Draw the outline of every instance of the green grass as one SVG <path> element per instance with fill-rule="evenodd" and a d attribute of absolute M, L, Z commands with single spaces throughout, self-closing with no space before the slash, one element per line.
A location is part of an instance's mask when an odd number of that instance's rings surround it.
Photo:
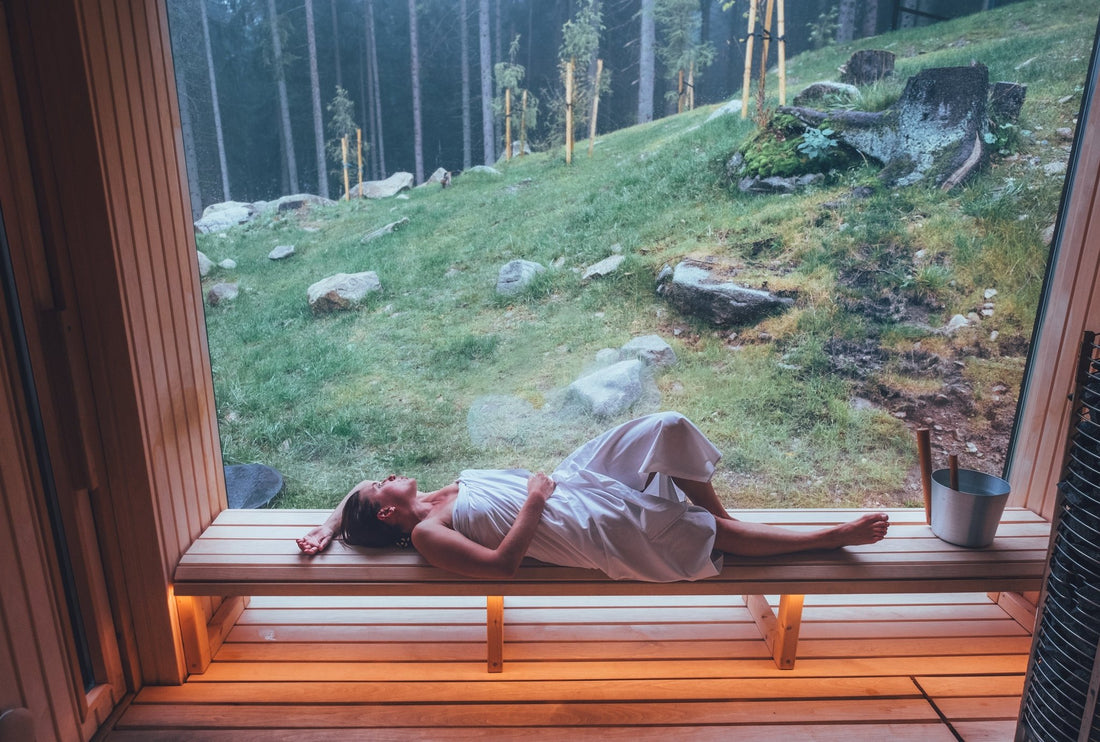
<path fill-rule="evenodd" d="M 283 472 L 287 485 L 276 507 L 327 507 L 360 479 L 402 471 L 428 487 L 442 486 L 468 466 L 550 468 L 575 445 L 612 421 L 564 419 L 551 413 L 562 389 L 592 364 L 598 351 L 655 332 L 672 344 L 681 362 L 658 376 L 660 407 L 684 411 L 727 453 L 716 482 L 729 505 L 860 506 L 911 502 L 906 480 L 916 462 L 907 428 L 885 410 L 854 409 L 849 400 L 857 390 L 850 378 L 831 375 L 823 348 L 829 338 L 881 337 L 885 345 L 919 342 L 928 331 L 853 315 L 835 306 L 843 277 L 865 272 L 871 291 L 908 296 L 931 304 L 930 325 L 976 307 L 986 287 L 998 289 L 996 325 L 1006 349 L 989 342 L 985 358 L 967 358 L 973 378 L 1019 376 L 1020 356 L 1033 322 L 1048 250 L 1038 236 L 1054 219 L 1062 183 L 1035 167 L 1068 156 L 1053 130 L 1073 125 L 1096 19 L 1094 5 L 1086 0 L 1032 0 L 955 21 L 807 53 L 789 62 L 788 90 L 826 78 L 857 48 L 887 48 L 898 54 L 896 77 L 869 92 L 868 105 L 886 105 L 899 94 L 906 77 L 928 67 L 983 62 L 994 80 L 1015 80 L 1030 85 L 1013 152 L 966 186 L 946 194 L 920 185 L 828 206 L 856 185 L 875 184 L 872 166 L 841 174 L 834 184 L 785 198 L 741 195 L 725 176 L 725 162 L 755 128 L 734 115 L 707 122 L 708 108 L 601 136 L 590 159 L 582 142 L 568 166 L 560 149 L 503 163 L 501 176 L 464 174 L 449 189 L 417 188 L 405 199 L 343 203 L 304 214 L 274 214 L 219 235 L 199 235 L 199 248 L 216 261 L 232 256 L 236 270 L 217 269 L 203 282 L 239 281 L 240 298 L 206 310 L 225 463 L 263 462 Z M 679 315 L 654 293 L 660 267 L 688 256 L 716 256 L 797 295 L 793 311 L 731 334 Z M 307 285 L 334 272 L 377 271 L 384 289 L 353 311 L 315 318 L 306 303 Z M 529 427 L 476 447 L 466 429 L 469 409 L 489 394 L 515 397 L 529 404 Z M 517 257 L 549 267 L 524 294 L 503 299 L 493 292 L 500 265 Z M 627 256 L 619 273 L 582 283 L 581 271 L 615 251 Z M 405 216 L 410 223 L 393 234 L 362 245 L 362 235 Z M 278 244 L 295 244 L 296 255 L 281 262 L 265 257 Z"/>

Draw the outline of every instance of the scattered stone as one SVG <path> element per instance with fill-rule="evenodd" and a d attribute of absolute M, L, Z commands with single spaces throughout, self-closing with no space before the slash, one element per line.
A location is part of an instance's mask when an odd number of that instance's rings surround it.
<path fill-rule="evenodd" d="M 989 338 L 990 342 L 995 342 L 998 338 L 1000 333 L 996 330 L 990 332 Z"/>
<path fill-rule="evenodd" d="M 307 292 L 309 304 L 315 314 L 348 309 L 362 301 L 369 293 L 381 290 L 381 285 L 376 273 L 371 271 L 352 274 L 339 273 L 323 279 L 311 285 Z"/>
<path fill-rule="evenodd" d="M 990 115 L 1000 124 L 1016 122 L 1018 118 L 1026 97 L 1027 85 L 1011 82 L 997 81 L 991 87 L 989 104 L 990 108 Z"/>
<path fill-rule="evenodd" d="M 625 258 L 621 255 L 616 254 L 610 256 L 587 268 L 582 277 L 584 281 L 609 275 L 617 270 Z"/>
<path fill-rule="evenodd" d="M 230 301 L 236 298 L 239 292 L 238 288 L 238 284 L 219 282 L 212 287 L 208 292 L 207 299 L 208 304 L 212 307 L 219 305 L 222 301 Z"/>
<path fill-rule="evenodd" d="M 287 258 L 295 254 L 295 247 L 292 245 L 278 245 L 268 254 L 268 258 L 272 260 L 279 260 Z"/>
<path fill-rule="evenodd" d="M 500 171 L 490 166 L 484 165 L 476 165 L 464 171 L 464 175 L 468 173 L 473 174 L 479 173 L 494 176 L 499 176 L 503 174 Z"/>
<path fill-rule="evenodd" d="M 989 300 L 993 298 L 998 294 L 997 289 L 989 288 L 984 291 L 984 299 Z"/>
<path fill-rule="evenodd" d="M 824 108 L 836 107 L 836 104 L 853 104 L 862 100 L 862 96 L 858 88 L 850 84 L 828 81 L 820 81 L 811 84 L 802 89 L 793 99 L 792 104 L 797 107 L 806 106 L 815 106 L 820 103 L 826 104 Z"/>
<path fill-rule="evenodd" d="M 1059 137 L 1065 141 L 1072 141 L 1074 137 L 1074 129 L 1070 127 L 1061 127 L 1056 129 L 1056 133 Z"/>
<path fill-rule="evenodd" d="M 793 193 L 823 181 L 825 176 L 822 172 L 802 175 L 785 177 L 773 176 L 762 178 L 758 176 L 746 177 L 739 180 L 738 187 L 741 192 L 750 193 L 784 194 Z"/>
<path fill-rule="evenodd" d="M 202 216 L 194 225 L 197 231 L 205 234 L 221 232 L 250 220 L 257 213 L 252 204 L 232 201 L 228 201 L 211 205 L 204 209 Z"/>
<path fill-rule="evenodd" d="M 1045 246 L 1050 246 L 1053 241 L 1056 227 L 1056 225 L 1052 223 L 1043 230 L 1040 237 Z"/>
<path fill-rule="evenodd" d="M 967 442 L 966 445 L 967 452 L 973 454 L 978 453 L 978 447 L 972 442 Z"/>
<path fill-rule="evenodd" d="M 665 367 L 675 365 L 678 359 L 672 347 L 658 335 L 647 335 L 634 338 L 621 347 L 620 354 L 622 358 L 636 358 L 653 367 Z"/>
<path fill-rule="evenodd" d="M 392 233 L 396 231 L 401 227 L 409 223 L 409 217 L 404 217 L 396 221 L 388 224 L 369 233 L 362 238 L 361 243 L 366 243 L 381 237 Z"/>
<path fill-rule="evenodd" d="M 274 202 L 270 202 L 265 205 L 268 210 L 273 205 L 277 212 L 295 211 L 314 206 L 330 206 L 335 205 L 335 201 L 313 194 L 295 194 L 278 198 Z"/>
<path fill-rule="evenodd" d="M 854 85 L 868 85 L 883 79 L 893 74 L 895 63 L 895 53 L 884 50 L 859 50 L 852 54 L 848 61 L 841 66 L 839 70 L 842 82 Z"/>
<path fill-rule="evenodd" d="M 610 348 L 604 348 L 596 353 L 596 363 L 600 366 L 609 366 L 622 360 L 622 355 L 619 350 Z"/>
<path fill-rule="evenodd" d="M 1063 176 L 1067 171 L 1067 162 L 1062 161 L 1048 163 L 1043 166 L 1042 170 L 1045 175 L 1050 176 Z"/>
<path fill-rule="evenodd" d="M 717 108 L 710 114 L 706 120 L 708 122 L 725 115 L 739 115 L 742 108 L 742 102 L 740 98 L 729 101 Z"/>
<path fill-rule="evenodd" d="M 969 326 L 970 320 L 961 314 L 955 314 L 943 329 L 944 334 L 952 334 L 965 327 Z"/>
<path fill-rule="evenodd" d="M 993 316 L 994 312 L 993 308 L 984 308 L 980 310 L 981 316 L 987 318 Z"/>
<path fill-rule="evenodd" d="M 568 386 L 566 393 L 567 400 L 581 406 L 586 412 L 599 417 L 613 417 L 628 410 L 641 399 L 643 392 L 643 374 L 645 367 L 642 361 L 634 359 L 619 362 L 581 377 Z"/>
<path fill-rule="evenodd" d="M 506 264 L 500 269 L 496 286 L 497 293 L 504 295 L 511 295 L 521 292 L 534 278 L 538 274 L 546 270 L 544 266 L 536 262 L 516 259 Z"/>
<path fill-rule="evenodd" d="M 856 411 L 866 411 L 874 409 L 874 405 L 871 401 L 861 397 L 854 397 L 849 400 L 850 408 Z"/>
<path fill-rule="evenodd" d="M 237 263 L 233 259 L 227 258 L 219 262 L 220 267 L 227 270 L 232 270 L 237 268 Z"/>
<path fill-rule="evenodd" d="M 980 322 L 981 318 L 977 312 L 970 311 L 966 316 L 966 317 L 970 324 L 976 324 Z"/>
<path fill-rule="evenodd" d="M 368 181 L 351 188 L 350 198 L 357 198 L 364 197 L 370 199 L 380 199 L 392 197 L 412 187 L 415 181 L 415 175 L 405 172 L 398 172 L 381 181 Z"/>
<path fill-rule="evenodd" d="M 200 277 L 205 277 L 213 269 L 214 265 L 213 261 L 208 258 L 202 251 L 197 251 L 197 263 Z"/>
<path fill-rule="evenodd" d="M 765 290 L 747 288 L 714 275 L 713 271 L 697 263 L 685 261 L 677 265 L 669 278 L 658 285 L 658 292 L 680 311 L 686 314 L 699 317 L 719 327 L 727 327 L 751 324 L 767 315 L 793 305 L 793 299 L 779 297 Z"/>

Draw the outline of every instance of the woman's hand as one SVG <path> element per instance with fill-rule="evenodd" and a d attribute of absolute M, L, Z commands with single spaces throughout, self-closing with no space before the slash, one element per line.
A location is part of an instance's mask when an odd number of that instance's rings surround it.
<path fill-rule="evenodd" d="M 312 529 L 303 537 L 296 539 L 296 542 L 300 550 L 305 554 L 310 555 L 314 555 L 324 550 L 332 540 L 334 535 L 334 529 L 326 523 Z"/>
<path fill-rule="evenodd" d="M 556 482 L 550 477 L 541 471 L 530 475 L 527 485 L 528 495 L 529 499 L 534 498 L 544 503 L 549 499 L 556 487 Z"/>

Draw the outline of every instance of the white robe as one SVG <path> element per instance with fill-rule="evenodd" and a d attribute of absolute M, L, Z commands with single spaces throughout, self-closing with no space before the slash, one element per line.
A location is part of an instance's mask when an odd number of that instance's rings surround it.
<path fill-rule="evenodd" d="M 549 500 L 527 555 L 550 564 L 599 569 L 612 578 L 662 582 L 700 579 L 716 575 L 721 569 L 721 554 L 714 551 L 715 517 L 704 509 L 687 503 L 669 478 L 709 481 L 721 454 L 689 420 L 675 412 L 653 414 L 625 423 L 584 444 L 563 461 L 551 476 L 558 485 Z M 454 529 L 476 542 L 494 549 L 511 528 L 527 496 L 528 470 L 469 470 L 462 472 L 453 512 Z"/>

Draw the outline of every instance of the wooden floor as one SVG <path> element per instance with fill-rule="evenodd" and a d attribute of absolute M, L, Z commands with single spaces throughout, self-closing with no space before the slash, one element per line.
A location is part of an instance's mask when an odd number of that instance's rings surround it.
<path fill-rule="evenodd" d="M 839 740 L 1011 741 L 1031 642 L 1028 632 L 984 595 L 807 596 L 798 664 L 792 672 L 776 669 L 741 598 L 506 598 L 504 674 L 485 672 L 484 601 L 466 598 L 254 598 L 208 670 L 182 686 L 143 688 L 103 737 L 109 742 L 342 740 L 596 739 L 605 740 L 781 740 L 788 742 Z"/>

